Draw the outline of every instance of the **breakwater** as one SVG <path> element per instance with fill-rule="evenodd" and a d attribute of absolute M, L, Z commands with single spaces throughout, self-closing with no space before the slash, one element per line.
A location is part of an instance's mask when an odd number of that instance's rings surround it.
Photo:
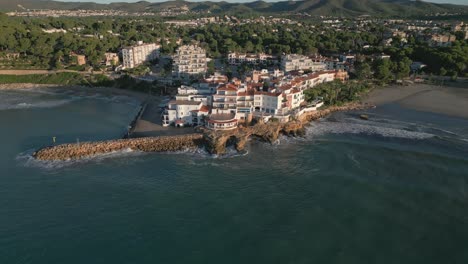
<path fill-rule="evenodd" d="M 189 134 L 187 135 L 154 137 L 122 139 L 97 142 L 89 142 L 69 144 L 65 144 L 54 146 L 50 146 L 39 150 L 32 155 L 39 160 L 67 160 L 80 159 L 106 153 L 121 151 L 127 149 L 146 152 L 169 152 L 190 149 L 196 149 L 204 145 L 203 134 Z"/>

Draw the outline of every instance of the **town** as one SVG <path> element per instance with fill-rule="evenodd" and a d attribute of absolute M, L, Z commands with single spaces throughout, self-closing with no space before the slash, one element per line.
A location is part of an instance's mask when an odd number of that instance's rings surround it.
<path fill-rule="evenodd" d="M 468 264 L 468 0 L 0 0 L 0 264 L 158 263 L 251 263 L 258 264 L 329 263 Z"/>
<path fill-rule="evenodd" d="M 98 86 L 109 85 L 168 96 L 160 107 L 160 124 L 164 127 L 204 127 L 214 130 L 228 130 L 248 125 L 257 120 L 287 122 L 307 112 L 316 110 L 322 106 L 353 100 L 363 88 L 351 92 L 351 86 L 361 84 L 365 87 L 371 83 L 382 84 L 392 82 L 403 84 L 433 78 L 454 80 L 467 77 L 466 58 L 468 27 L 463 21 L 412 19 L 386 19 L 363 16 L 348 18 L 324 16 L 300 20 L 300 13 L 289 18 L 270 16 L 241 17 L 232 15 L 216 16 L 204 15 L 186 19 L 172 19 L 181 13 L 190 11 L 184 6 L 160 11 L 177 13 L 164 20 L 154 19 L 141 14 L 140 19 L 133 18 L 131 14 L 106 11 L 75 10 L 66 16 L 87 17 L 80 21 L 62 18 L 66 11 L 42 10 L 26 10 L 6 14 L 16 22 L 6 23 L 5 39 L 0 40 L 0 70 L 50 70 L 58 74 L 73 74 L 77 82 Z M 313 90 L 323 84 L 339 82 L 350 91 L 333 97 L 324 90 L 320 93 Z M 28 42 L 14 37 L 23 34 L 31 35 L 32 41 Z M 111 16 L 122 16 L 119 22 Z M 46 21 L 40 16 L 50 16 Z M 29 24 L 30 19 L 38 23 Z"/>
<path fill-rule="evenodd" d="M 266 122 L 272 118 L 281 122 L 285 122 L 308 111 L 314 111 L 324 103 L 318 98 L 310 104 L 305 101 L 304 91 L 322 83 L 338 80 L 345 83 L 349 78 L 348 73 L 349 67 L 342 67 L 353 63 L 354 57 L 350 55 L 340 57 L 340 62 L 327 60 L 323 57 L 311 58 L 307 56 L 292 54 L 285 55 L 280 58 L 264 54 L 250 54 L 230 53 L 226 59 L 229 65 L 235 68 L 240 64 L 261 65 L 277 65 L 278 68 L 255 70 L 248 72 L 242 78 L 230 77 L 216 71 L 213 75 L 207 75 L 209 59 L 204 49 L 196 45 L 184 45 L 177 48 L 172 58 L 172 69 L 171 76 L 163 79 L 170 84 L 181 83 L 174 98 L 165 105 L 161 115 L 163 126 L 173 126 L 177 127 L 192 126 L 205 126 L 210 129 L 219 130 L 234 129 L 240 124 L 246 125 L 259 118 Z M 122 48 L 122 70 L 134 68 L 148 61 L 153 61 L 160 57 L 160 46 L 154 43 L 146 44 L 140 41 L 135 46 Z M 107 53 L 106 61 L 110 60 L 114 63 L 118 61 L 118 55 Z M 157 82 L 159 77 L 153 77 Z"/>

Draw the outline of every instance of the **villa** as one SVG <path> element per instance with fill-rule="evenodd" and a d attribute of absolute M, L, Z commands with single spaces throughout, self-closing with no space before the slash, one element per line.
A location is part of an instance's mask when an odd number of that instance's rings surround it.
<path fill-rule="evenodd" d="M 177 127 L 189 126 L 193 126 L 204 125 L 204 117 L 208 115 L 210 109 L 200 101 L 176 100 L 172 100 L 164 110 L 162 116 L 163 126 L 168 126 L 172 124 Z"/>

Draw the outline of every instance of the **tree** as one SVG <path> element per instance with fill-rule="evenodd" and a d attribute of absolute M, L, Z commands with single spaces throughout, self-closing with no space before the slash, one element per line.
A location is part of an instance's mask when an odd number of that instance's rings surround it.
<path fill-rule="evenodd" d="M 215 70 L 215 65 L 214 60 L 210 60 L 207 64 L 208 70 L 208 74 L 214 74 Z"/>
<path fill-rule="evenodd" d="M 375 61 L 374 68 L 375 66 L 374 78 L 384 83 L 386 83 L 392 79 L 392 74 L 391 70 L 392 66 L 392 62 L 388 59 L 379 59 Z"/>
<path fill-rule="evenodd" d="M 441 67 L 439 73 L 440 71 L 440 75 L 445 76 L 447 75 L 447 70 L 443 67 Z"/>
<path fill-rule="evenodd" d="M 360 62 L 356 67 L 356 75 L 358 79 L 362 80 L 369 79 L 372 75 L 371 67 L 370 66 L 367 62 Z"/>
<path fill-rule="evenodd" d="M 408 76 L 410 72 L 410 67 L 412 62 L 408 57 L 404 57 L 404 58 L 400 60 L 397 62 L 396 63 L 395 75 L 397 79 L 401 79 L 407 77 L 409 77 Z"/>

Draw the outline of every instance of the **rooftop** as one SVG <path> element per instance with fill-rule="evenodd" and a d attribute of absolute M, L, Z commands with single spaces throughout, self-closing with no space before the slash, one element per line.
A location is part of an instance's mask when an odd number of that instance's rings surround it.
<path fill-rule="evenodd" d="M 183 105 L 198 105 L 202 103 L 202 102 L 193 101 L 185 100 L 172 100 L 167 104 L 172 105 L 170 104 Z"/>

